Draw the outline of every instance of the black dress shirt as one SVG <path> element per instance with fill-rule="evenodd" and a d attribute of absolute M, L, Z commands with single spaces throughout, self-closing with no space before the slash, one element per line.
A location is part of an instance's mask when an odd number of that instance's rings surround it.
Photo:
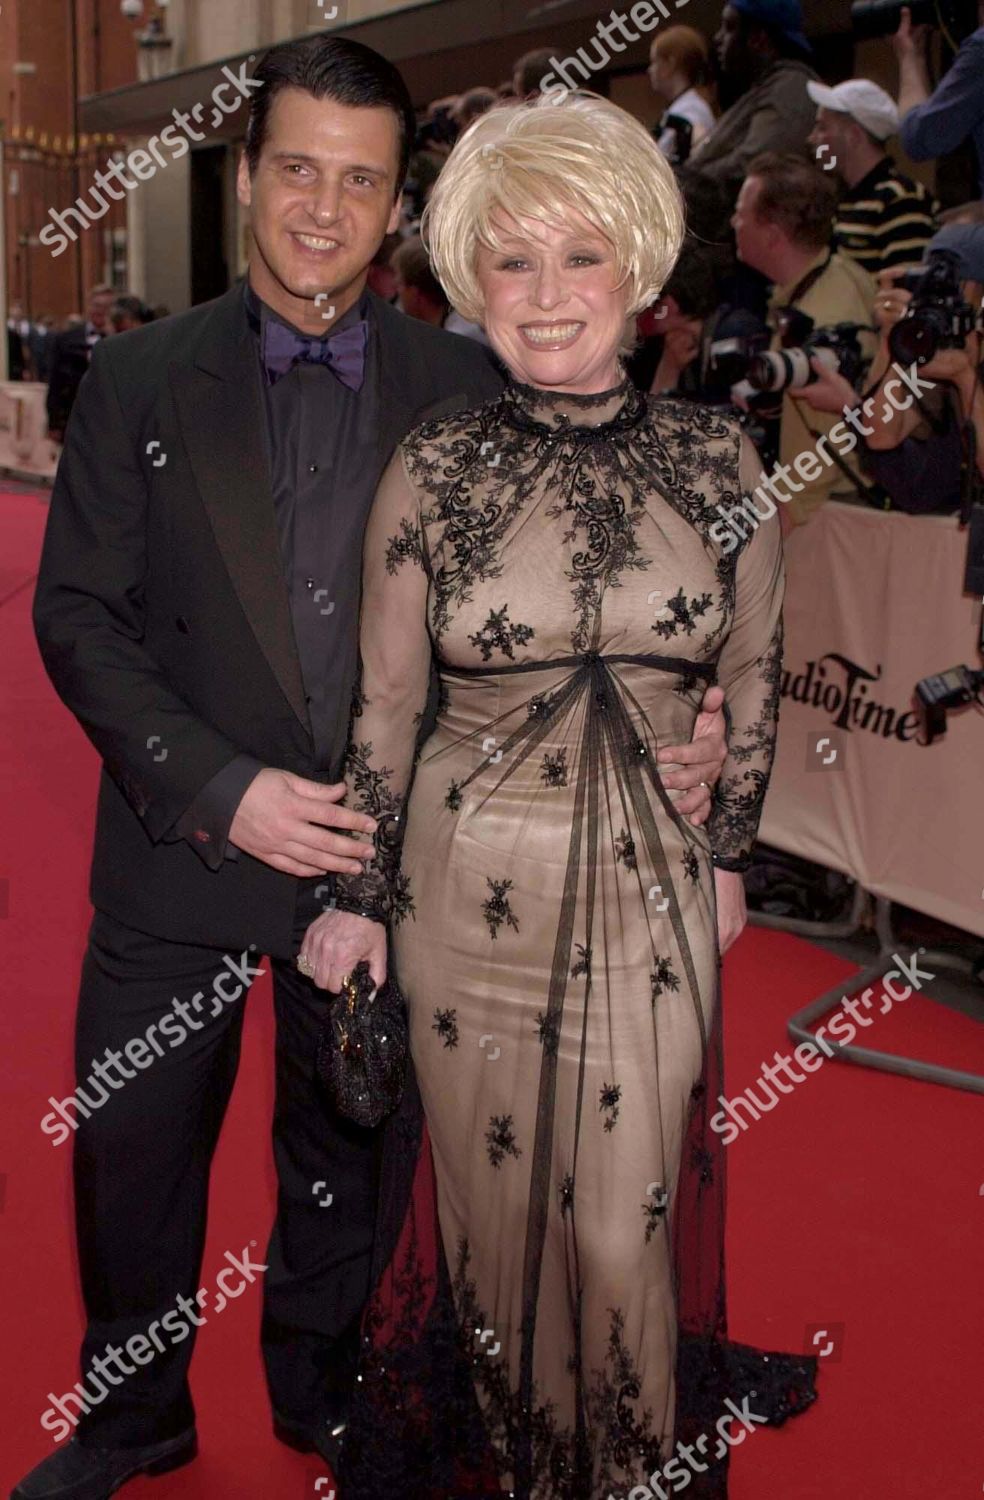
<path fill-rule="evenodd" d="M 369 447 L 379 414 L 366 408 L 378 401 L 378 383 L 371 378 L 376 333 L 370 300 L 366 294 L 331 326 L 332 335 L 364 317 L 369 323 L 365 381 L 359 391 L 350 390 L 326 365 L 301 361 L 272 385 L 262 365 L 262 339 L 266 320 L 279 317 L 257 295 L 246 280 L 243 289 L 247 316 L 254 334 L 255 366 L 251 376 L 259 382 L 266 419 L 264 436 L 270 482 L 294 632 L 313 730 L 317 771 L 327 772 L 327 781 L 341 780 L 358 658 L 358 621 L 363 533 L 375 492 L 376 454 Z M 228 830 L 244 793 L 263 765 L 254 756 L 239 754 L 207 784 L 165 838 L 209 845 L 206 863 L 217 869 L 224 858 L 237 858 L 239 851 L 228 840 Z"/>

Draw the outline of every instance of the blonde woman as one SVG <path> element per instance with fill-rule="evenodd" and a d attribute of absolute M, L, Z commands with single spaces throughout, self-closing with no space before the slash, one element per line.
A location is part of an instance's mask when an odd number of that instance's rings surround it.
<path fill-rule="evenodd" d="M 362 617 L 363 684 L 348 760 L 349 803 L 379 819 L 378 852 L 363 876 L 340 878 L 338 905 L 310 927 L 301 953 L 330 990 L 363 958 L 378 981 L 386 973 L 388 920 L 396 975 L 408 998 L 413 1057 L 433 1152 L 437 1252 L 429 1243 L 430 1155 L 415 1152 L 411 1100 L 391 1129 L 386 1157 L 391 1183 L 416 1166 L 412 1201 L 383 1186 L 396 1255 L 379 1284 L 365 1328 L 360 1393 L 341 1455 L 345 1497 L 505 1495 L 550 1500 L 640 1496 L 671 1462 L 675 1442 L 694 1442 L 755 1387 L 772 1417 L 810 1399 L 811 1362 L 734 1360 L 724 1337 L 722 1141 L 710 1125 L 720 1087 L 719 957 L 744 925 L 741 876 L 756 830 L 772 761 L 780 667 L 782 568 L 778 522 L 766 522 L 735 552 L 714 540 L 716 507 L 755 487 L 760 465 L 732 418 L 636 393 L 620 362 L 628 322 L 658 294 L 681 248 L 682 206 L 669 166 L 641 124 L 595 95 L 493 110 L 458 142 L 436 187 L 425 226 L 435 269 L 459 313 L 482 324 L 512 379 L 498 400 L 421 425 L 402 445 L 384 477 L 367 530 Z M 730 752 L 706 832 L 680 818 L 660 776 L 659 749 L 689 736 L 705 683 L 718 677 L 732 714 Z M 438 726 L 414 758 L 433 654 L 442 684 Z M 713 1443 L 692 1494 L 724 1496 L 727 1464 Z"/>

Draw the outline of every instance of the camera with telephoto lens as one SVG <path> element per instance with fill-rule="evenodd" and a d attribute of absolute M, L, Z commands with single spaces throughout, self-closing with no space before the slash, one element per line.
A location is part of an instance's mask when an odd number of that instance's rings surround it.
<path fill-rule="evenodd" d="M 911 300 L 905 314 L 890 330 L 888 340 L 893 359 L 904 366 L 924 366 L 942 350 L 963 348 L 967 339 L 979 326 L 979 315 L 964 299 L 961 284 L 959 257 L 950 250 L 931 251 L 925 263 L 906 272 L 895 280 L 894 286 L 911 293 Z"/>
<path fill-rule="evenodd" d="M 720 380 L 724 379 L 745 400 L 755 400 L 761 396 L 804 387 L 817 378 L 810 359 L 817 357 L 831 370 L 840 372 L 853 386 L 859 379 L 865 363 L 858 335 L 861 325 L 845 322 L 817 331 L 811 318 L 796 309 L 786 309 L 780 327 L 784 346 L 778 350 L 770 350 L 771 335 L 766 331 L 711 343 L 708 368 Z"/>
<path fill-rule="evenodd" d="M 911 13 L 913 26 L 926 25 L 940 28 L 955 45 L 973 32 L 977 25 L 977 0 L 857 0 L 851 7 L 852 30 L 856 39 L 865 40 L 888 36 L 898 31 L 903 5 L 908 4 Z"/>
<path fill-rule="evenodd" d="M 864 364 L 864 358 L 858 336 L 860 324 L 842 323 L 828 328 L 814 331 L 797 346 L 759 352 L 750 361 L 744 377 L 748 384 L 756 393 L 779 392 L 789 389 L 801 389 L 816 380 L 817 375 L 811 364 L 811 359 L 816 358 L 831 371 L 839 373 L 853 385 L 859 380 Z"/>

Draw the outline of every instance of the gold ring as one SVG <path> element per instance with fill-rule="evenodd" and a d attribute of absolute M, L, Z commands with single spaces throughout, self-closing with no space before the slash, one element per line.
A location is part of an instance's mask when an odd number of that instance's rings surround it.
<path fill-rule="evenodd" d="M 315 974 L 315 968 L 306 954 L 299 954 L 295 960 L 296 966 L 300 973 L 308 977 L 313 978 Z"/>

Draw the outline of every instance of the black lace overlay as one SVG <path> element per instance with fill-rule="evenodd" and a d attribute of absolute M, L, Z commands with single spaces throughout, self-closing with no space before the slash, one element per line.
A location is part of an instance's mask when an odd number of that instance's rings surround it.
<path fill-rule="evenodd" d="M 375 838 L 376 852 L 374 858 L 365 862 L 363 876 L 349 876 L 339 880 L 337 902 L 341 909 L 369 913 L 382 922 L 390 919 L 399 922 L 413 911 L 408 879 L 400 869 L 401 823 L 404 800 L 392 786 L 393 769 L 374 765 L 372 743 L 368 741 L 350 742 L 345 763 L 346 776 L 354 794 L 350 804 L 381 821 Z M 359 718 L 365 714 L 367 702 L 361 699 Z"/>
<path fill-rule="evenodd" d="M 361 640 L 364 690 L 347 766 L 348 801 L 379 819 L 375 856 L 360 877 L 338 877 L 339 901 L 392 918 L 395 974 L 407 998 L 415 1079 L 386 1132 L 374 1295 L 366 1317 L 361 1377 L 340 1477 L 345 1500 L 460 1500 L 466 1496 L 546 1500 L 621 1500 L 673 1463 L 677 1444 L 707 1444 L 706 1467 L 690 1474 L 689 1493 L 705 1500 L 726 1498 L 728 1456 L 714 1425 L 744 1401 L 774 1424 L 812 1401 L 816 1361 L 738 1348 L 728 1340 L 724 1285 L 725 1153 L 712 1122 L 721 1091 L 722 1030 L 712 865 L 740 866 L 754 840 L 773 757 L 781 641 L 782 556 L 774 520 L 734 547 L 719 514 L 758 482 L 758 467 L 734 420 L 713 410 L 644 398 L 626 383 L 585 398 L 513 384 L 495 402 L 422 425 L 405 441 L 385 477 L 367 531 Z M 724 686 L 732 719 L 729 754 L 706 831 L 681 818 L 663 779 L 659 750 L 689 741 L 707 681 Z M 413 721 L 425 698 L 433 654 L 441 677 L 437 722 L 417 754 Z"/>
<path fill-rule="evenodd" d="M 716 862 L 722 867 L 740 870 L 747 868 L 751 851 L 748 836 L 749 826 L 758 827 L 770 776 L 779 706 L 783 635 L 781 619 L 766 650 L 755 664 L 757 676 L 765 691 L 760 716 L 753 721 L 733 729 L 729 742 L 729 763 L 716 789 L 710 827 Z"/>
<path fill-rule="evenodd" d="M 534 1385 L 531 1401 L 522 1402 L 502 1366 L 496 1323 L 482 1303 L 472 1269 L 472 1250 L 466 1238 L 458 1239 L 450 1272 L 438 1222 L 433 1164 L 420 1098 L 412 1078 L 398 1112 L 384 1127 L 381 1212 L 375 1256 L 375 1291 L 365 1316 L 357 1393 L 339 1472 L 344 1500 L 390 1500 L 395 1493 L 412 1500 L 492 1500 L 531 1494 L 546 1500 L 626 1499 L 631 1483 L 646 1484 L 655 1473 L 669 1495 L 686 1472 L 689 1492 L 702 1500 L 728 1500 L 728 1452 L 717 1425 L 723 1417 L 745 1416 L 748 1429 L 782 1425 L 816 1400 L 817 1356 L 765 1351 L 727 1340 L 718 1267 L 705 1277 L 704 1305 L 689 1301 L 677 1341 L 674 1440 L 656 1430 L 651 1413 L 634 1408 L 640 1382 L 620 1307 L 610 1308 L 604 1360 L 582 1380 L 584 1426 L 564 1424 Z M 668 1193 L 656 1182 L 639 1210 L 644 1246 L 669 1232 L 683 1239 L 679 1207 L 674 1225 Z M 556 1213 L 571 1226 L 576 1198 L 575 1178 L 568 1171 L 557 1186 Z M 514 1483 L 516 1454 L 523 1434 L 529 1434 L 532 1482 L 525 1491 Z M 702 1473 L 680 1460 L 680 1444 L 701 1455 Z M 690 1124 L 692 1132 L 706 1124 L 698 1112 Z"/>
<path fill-rule="evenodd" d="M 683 582 L 649 591 L 646 602 L 656 616 L 646 628 L 657 641 L 686 642 L 695 662 L 711 664 L 720 673 L 742 645 L 735 615 L 737 568 L 751 537 L 727 550 L 715 537 L 722 511 L 739 503 L 756 476 L 740 473 L 740 429 L 733 417 L 688 403 L 647 399 L 626 382 L 598 396 L 563 396 L 513 382 L 498 400 L 482 408 L 423 424 L 403 444 L 406 472 L 424 500 L 418 514 L 400 516 L 386 538 L 382 559 L 390 577 L 409 563 L 431 580 L 428 610 L 432 640 L 438 648 L 455 620 L 473 607 L 479 587 L 495 582 L 488 609 L 467 637 L 475 662 L 521 662 L 536 659 L 537 627 L 513 616 L 501 586 L 504 546 L 536 499 L 569 552 L 570 651 L 595 652 L 610 591 L 626 588 L 627 575 L 650 573 L 654 561 L 639 536 L 656 495 L 695 531 L 711 564 L 714 589 L 693 590 Z M 716 865 L 732 869 L 746 868 L 768 785 L 777 725 L 782 643 L 781 619 L 777 611 L 773 633 L 753 661 L 743 661 L 729 688 L 733 722 L 729 759 L 715 795 L 708 831 Z M 384 921 L 397 895 L 400 839 L 393 839 L 361 877 L 339 877 L 339 906 L 373 911 Z M 376 816 L 378 807 L 399 811 L 409 787 L 379 786 L 394 773 L 380 770 L 374 784 L 363 766 L 364 784 L 354 783 L 354 804 Z M 672 689 L 697 710 L 692 678 L 683 674 Z M 612 413 L 591 425 L 578 424 L 569 414 Z M 538 694 L 526 706 L 531 717 L 548 706 Z M 406 890 L 398 902 L 402 920 L 413 910 Z M 361 678 L 352 709 L 355 716 L 363 714 Z M 748 700 L 748 712 L 735 714 L 739 692 Z M 442 710 L 448 685 L 442 680 Z"/>
<path fill-rule="evenodd" d="M 422 425 L 403 444 L 407 471 L 423 499 L 421 523 L 433 569 L 432 632 L 439 644 L 456 612 L 472 603 L 476 587 L 502 577 L 501 548 L 534 498 L 546 497 L 545 514 L 557 521 L 560 538 L 570 544 L 571 651 L 592 650 L 607 590 L 625 587 L 626 573 L 651 571 L 653 560 L 640 541 L 640 524 L 656 494 L 696 532 L 710 561 L 713 589 L 694 590 L 677 578 L 673 586 L 654 590 L 648 629 L 658 642 L 693 638 L 701 659 L 720 665 L 724 643 L 733 628 L 738 564 L 752 539 L 717 541 L 722 514 L 748 494 L 757 476 L 739 469 L 740 429 L 732 416 L 688 403 L 647 399 L 626 383 L 596 397 L 563 396 L 513 382 L 500 399 L 480 409 Z M 768 784 L 777 721 L 781 623 L 777 615 L 774 634 L 755 661 L 743 663 L 741 686 L 755 702 L 755 714 L 740 722 L 709 828 L 717 864 L 736 866 L 747 862 Z M 469 639 L 480 649 L 481 659 L 523 660 L 514 645 L 536 644 L 533 633 L 520 641 L 507 621 L 510 604 L 503 597 Z M 579 426 L 577 415 L 612 412 L 610 420 Z M 693 683 L 684 677 L 673 689 L 684 694 Z"/>

